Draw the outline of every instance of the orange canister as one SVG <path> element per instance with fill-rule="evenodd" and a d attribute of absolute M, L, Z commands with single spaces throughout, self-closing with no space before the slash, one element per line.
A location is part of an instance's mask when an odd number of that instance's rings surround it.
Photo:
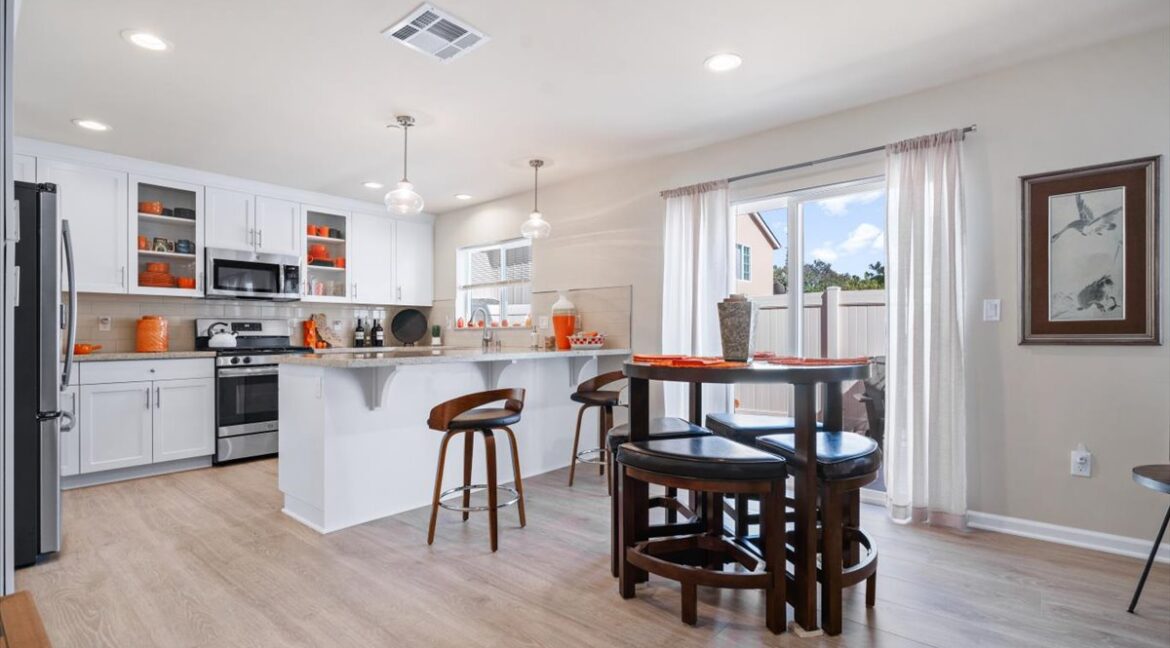
<path fill-rule="evenodd" d="M 302 322 L 304 339 L 304 345 L 311 348 L 317 348 L 317 344 L 319 340 L 315 320 L 309 319 Z"/>
<path fill-rule="evenodd" d="M 145 315 L 137 323 L 136 352 L 167 352 L 169 345 L 168 321 L 161 316 L 155 315 Z"/>

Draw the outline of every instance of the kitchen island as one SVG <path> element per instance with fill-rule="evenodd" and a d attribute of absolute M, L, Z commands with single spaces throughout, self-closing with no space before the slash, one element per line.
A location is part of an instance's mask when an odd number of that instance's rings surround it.
<path fill-rule="evenodd" d="M 514 386 L 527 390 L 522 422 L 514 426 L 523 477 L 567 466 L 578 405 L 568 399 L 577 383 L 601 372 L 619 369 L 630 349 L 579 351 L 434 349 L 422 348 L 385 348 L 376 353 L 309 354 L 279 357 L 279 487 L 284 495 L 284 513 L 323 534 L 430 504 L 441 435 L 425 425 L 431 408 L 448 399 L 475 392 Z M 499 453 L 498 472 L 503 482 L 512 472 L 510 455 Z M 447 475 L 460 475 L 455 464 L 462 461 L 461 452 L 448 452 Z M 481 445 L 472 480 L 481 484 L 485 479 Z M 588 413 L 582 427 L 592 432 L 597 426 Z"/>

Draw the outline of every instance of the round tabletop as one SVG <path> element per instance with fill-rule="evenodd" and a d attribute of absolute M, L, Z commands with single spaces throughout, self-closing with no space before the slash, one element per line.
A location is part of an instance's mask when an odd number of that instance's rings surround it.
<path fill-rule="evenodd" d="M 1147 488 L 1164 493 L 1170 494 L 1170 464 L 1148 465 L 1138 466 L 1133 469 L 1133 480 L 1137 483 Z"/>
<path fill-rule="evenodd" d="M 863 380 L 870 376 L 869 364 L 839 365 L 781 365 L 764 362 L 753 362 L 743 366 L 682 367 L 629 361 L 624 364 L 623 371 L 628 378 L 678 382 L 719 384 L 760 383 L 808 384 L 842 382 L 849 380 Z"/>

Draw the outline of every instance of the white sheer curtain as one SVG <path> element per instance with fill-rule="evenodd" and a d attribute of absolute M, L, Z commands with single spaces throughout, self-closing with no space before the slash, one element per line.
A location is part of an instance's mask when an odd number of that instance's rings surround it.
<path fill-rule="evenodd" d="M 664 233 L 662 348 L 663 354 L 718 355 L 722 353 L 716 304 L 726 297 L 732 288 L 731 255 L 733 236 L 726 180 L 693 186 L 661 193 L 667 200 Z M 664 403 L 666 415 L 687 418 L 688 386 L 679 383 L 664 383 Z M 703 394 L 704 412 L 730 411 L 730 386 L 706 385 Z"/>
<path fill-rule="evenodd" d="M 964 353 L 964 238 L 961 155 L 962 131 L 955 130 L 892 144 L 887 147 L 889 350 L 887 370 L 887 435 L 885 459 L 889 514 L 896 522 L 922 522 L 957 527 L 965 526 L 967 495 L 965 455 Z"/>

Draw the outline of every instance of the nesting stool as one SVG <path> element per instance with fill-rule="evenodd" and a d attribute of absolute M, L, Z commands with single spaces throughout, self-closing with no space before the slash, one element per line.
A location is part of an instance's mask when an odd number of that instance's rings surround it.
<path fill-rule="evenodd" d="M 768 415 L 733 413 L 713 413 L 707 415 L 705 422 L 708 429 L 715 434 L 749 446 L 755 446 L 758 437 L 781 433 L 792 433 L 795 429 L 795 422 L 792 417 Z M 756 516 L 749 515 L 748 496 L 740 495 L 734 498 L 734 506 L 724 505 L 725 510 L 735 522 L 737 535 L 747 535 L 750 524 L 756 521 Z M 822 424 L 817 421 L 817 428 L 821 430 Z"/>
<path fill-rule="evenodd" d="M 500 389 L 466 395 L 442 403 L 431 410 L 427 425 L 432 429 L 445 432 L 441 442 L 433 496 L 427 543 L 433 543 L 439 507 L 462 512 L 463 521 L 467 520 L 470 512 L 487 511 L 489 516 L 490 546 L 494 553 L 498 547 L 498 509 L 517 503 L 521 528 L 526 525 L 522 482 L 515 436 L 509 426 L 520 421 L 525 397 L 525 389 Z M 448 443 L 454 436 L 464 434 L 463 486 L 441 491 Z M 514 477 L 514 487 L 498 487 L 497 476 L 494 430 L 504 430 L 509 439 Z M 485 447 L 487 484 L 471 484 L 472 464 L 475 431 L 482 435 Z M 488 506 L 470 507 L 471 493 L 486 490 Z M 454 494 L 462 494 L 462 506 L 447 504 L 443 500 Z M 507 501 L 500 503 L 497 496 L 501 490 L 513 496 Z M 484 407 L 502 402 L 502 407 Z"/>
<path fill-rule="evenodd" d="M 636 584 L 650 573 L 680 582 L 682 593 L 681 618 L 687 625 L 697 623 L 697 586 L 746 589 L 761 589 L 765 592 L 766 626 L 774 633 L 781 633 L 786 627 L 785 461 L 779 457 L 714 435 L 677 439 L 655 440 L 625 443 L 618 448 L 616 460 L 621 480 L 621 520 L 620 533 L 622 552 L 619 581 L 621 597 L 634 598 Z M 704 499 L 705 532 L 653 540 L 649 540 L 645 520 L 634 519 L 635 503 L 647 499 L 649 483 L 704 493 Z M 717 505 L 722 493 L 758 495 L 762 501 L 761 523 L 765 531 L 762 562 L 737 539 L 723 536 L 722 511 Z M 723 571 L 723 566 L 730 562 L 742 566 L 747 572 Z"/>
<path fill-rule="evenodd" d="M 866 607 L 875 605 L 876 588 L 877 550 L 873 541 L 860 527 L 860 488 L 876 479 L 881 466 L 882 455 L 877 443 L 868 437 L 851 432 L 818 432 L 816 440 L 819 510 L 821 523 L 820 544 L 821 564 L 817 574 L 821 585 L 821 612 L 824 631 L 830 635 L 840 634 L 842 627 L 842 590 L 864 580 L 866 584 Z M 790 472 L 796 474 L 805 469 L 795 454 L 795 433 L 783 433 L 756 438 L 757 447 L 785 458 Z M 866 550 L 865 558 L 859 556 L 862 545 Z"/>
<path fill-rule="evenodd" d="M 607 442 L 608 455 L 611 459 L 609 475 L 611 512 L 611 572 L 614 577 L 619 576 L 619 549 L 617 532 L 619 524 L 619 500 L 620 484 L 617 479 L 612 460 L 620 446 L 630 440 L 630 427 L 628 423 L 613 427 L 608 433 Z M 710 435 L 710 431 L 680 418 L 670 417 L 662 417 L 649 420 L 649 436 L 651 440 L 671 439 Z M 677 488 L 667 486 L 664 497 L 650 497 L 649 504 L 651 508 L 661 507 L 667 510 L 667 522 L 676 523 L 680 515 L 687 521 L 693 521 L 695 512 L 677 500 Z"/>
<path fill-rule="evenodd" d="M 604 475 L 607 460 L 606 434 L 613 425 L 613 408 L 619 405 L 620 392 L 612 389 L 602 389 L 606 386 L 625 379 L 624 373 L 619 370 L 599 375 L 581 383 L 570 397 L 571 401 L 582 403 L 578 413 L 573 443 L 568 486 L 573 486 L 576 464 L 581 463 L 598 465 L 600 474 Z M 597 447 L 579 451 L 579 443 L 583 414 L 591 407 L 600 408 L 599 417 L 598 440 Z"/>
<path fill-rule="evenodd" d="M 1132 472 L 1132 477 L 1135 482 L 1154 491 L 1163 493 L 1170 494 L 1170 464 L 1136 466 Z M 1133 614 L 1139 600 L 1147 578 L 1160 546 L 1170 520 L 1170 508 L 1168 508 L 1162 523 L 1156 536 L 1148 559 L 1145 565 L 1127 611 Z"/>

